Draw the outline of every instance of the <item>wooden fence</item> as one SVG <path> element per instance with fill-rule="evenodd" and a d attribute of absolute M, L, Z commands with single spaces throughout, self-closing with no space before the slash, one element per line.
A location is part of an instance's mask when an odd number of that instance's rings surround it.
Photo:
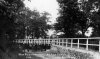
<path fill-rule="evenodd" d="M 16 42 L 26 44 L 26 43 L 29 44 L 40 44 L 38 45 L 43 44 L 45 44 L 58 45 L 66 47 L 77 48 L 83 47 L 87 50 L 92 49 L 88 47 L 93 47 L 94 50 L 94 48 L 97 49 L 100 53 L 100 37 L 93 37 L 91 38 L 63 38 L 49 39 L 20 39 L 16 40 Z"/>

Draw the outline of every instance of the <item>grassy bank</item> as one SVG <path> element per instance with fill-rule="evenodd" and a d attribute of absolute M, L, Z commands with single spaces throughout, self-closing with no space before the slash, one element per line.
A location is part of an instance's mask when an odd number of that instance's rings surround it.
<path fill-rule="evenodd" d="M 48 54 L 52 54 L 57 56 L 61 56 L 62 57 L 63 56 L 67 58 L 74 59 L 72 58 L 79 59 L 93 59 L 93 56 L 91 54 L 87 53 L 85 53 L 73 50 L 69 49 L 64 49 L 60 47 L 55 47 L 54 50 L 52 49 L 44 53 Z"/>

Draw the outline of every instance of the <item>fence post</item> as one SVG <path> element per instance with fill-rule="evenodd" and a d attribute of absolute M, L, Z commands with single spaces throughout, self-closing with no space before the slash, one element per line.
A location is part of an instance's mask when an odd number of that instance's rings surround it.
<path fill-rule="evenodd" d="M 68 39 L 66 39 L 66 46 L 67 48 Z"/>
<path fill-rule="evenodd" d="M 99 53 L 100 51 L 100 39 L 99 41 Z"/>
<path fill-rule="evenodd" d="M 60 45 L 60 38 L 59 40 L 59 47 Z"/>
<path fill-rule="evenodd" d="M 40 39 L 37 40 L 39 40 L 38 44 L 39 43 L 40 46 Z"/>
<path fill-rule="evenodd" d="M 55 45 L 57 45 L 57 39 L 55 39 Z"/>
<path fill-rule="evenodd" d="M 86 46 L 86 50 L 88 50 L 88 39 L 87 37 Z"/>
<path fill-rule="evenodd" d="M 58 40 L 58 46 L 59 44 L 59 38 Z"/>
<path fill-rule="evenodd" d="M 47 45 L 48 43 L 48 39 L 46 39 L 47 41 Z"/>
<path fill-rule="evenodd" d="M 55 38 L 55 44 L 56 46 L 56 42 L 57 42 Z"/>
<path fill-rule="evenodd" d="M 50 44 L 50 39 L 48 39 L 48 44 Z"/>
<path fill-rule="evenodd" d="M 53 39 L 53 45 L 55 45 L 55 39 Z"/>
<path fill-rule="evenodd" d="M 46 44 L 46 40 L 44 38 L 44 46 Z"/>
<path fill-rule="evenodd" d="M 65 42 L 64 43 L 64 39 L 62 39 L 62 43 L 63 41 L 62 45 L 64 46 Z"/>
<path fill-rule="evenodd" d="M 34 43 L 35 45 L 35 41 L 34 39 Z"/>
<path fill-rule="evenodd" d="M 53 46 L 54 39 L 51 39 L 51 43 Z"/>
<path fill-rule="evenodd" d="M 47 44 L 47 39 L 45 39 L 45 44 Z"/>
<path fill-rule="evenodd" d="M 62 45 L 60 46 L 63 46 L 63 39 L 61 39 L 61 43 Z"/>
<path fill-rule="evenodd" d="M 73 39 L 71 39 L 71 49 L 73 46 Z"/>
<path fill-rule="evenodd" d="M 62 46 L 64 46 L 64 40 L 62 38 Z"/>
<path fill-rule="evenodd" d="M 78 40 L 78 49 L 79 47 L 79 38 Z"/>
<path fill-rule="evenodd" d="M 60 44 L 62 47 L 62 39 L 60 39 Z"/>

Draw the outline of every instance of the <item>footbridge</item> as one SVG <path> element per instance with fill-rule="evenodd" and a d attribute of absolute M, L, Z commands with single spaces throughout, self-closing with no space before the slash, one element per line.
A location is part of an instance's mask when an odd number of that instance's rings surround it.
<path fill-rule="evenodd" d="M 99 59 L 100 57 L 100 53 L 99 55 L 100 51 L 100 37 L 93 37 L 91 38 L 62 38 L 48 39 L 18 39 L 14 42 L 26 44 L 35 44 L 39 45 L 44 44 L 45 45 L 46 44 L 50 45 L 55 49 L 56 48 L 57 49 L 58 48 L 64 51 L 67 50 L 71 50 L 70 54 L 74 55 L 74 53 L 75 55 L 77 51 L 78 53 L 79 53 L 83 52 L 81 53 L 90 53 L 93 57 L 94 55 L 95 59 Z M 76 51 L 75 53 L 74 51 Z M 81 59 L 81 56 L 80 57 Z"/>

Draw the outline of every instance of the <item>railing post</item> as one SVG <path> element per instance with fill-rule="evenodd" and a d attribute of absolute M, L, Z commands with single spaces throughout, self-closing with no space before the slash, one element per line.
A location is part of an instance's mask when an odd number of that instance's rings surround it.
<path fill-rule="evenodd" d="M 51 39 L 51 43 L 52 45 L 52 40 L 54 39 Z"/>
<path fill-rule="evenodd" d="M 47 44 L 49 44 L 48 39 L 47 40 Z"/>
<path fill-rule="evenodd" d="M 45 40 L 45 45 L 46 43 L 46 38 Z"/>
<path fill-rule="evenodd" d="M 53 39 L 51 39 L 51 43 L 53 46 Z"/>
<path fill-rule="evenodd" d="M 35 43 L 35 38 L 34 40 L 34 45 Z"/>
<path fill-rule="evenodd" d="M 87 38 L 86 45 L 86 50 L 88 50 L 88 40 Z"/>
<path fill-rule="evenodd" d="M 47 39 L 45 39 L 45 44 L 47 44 Z"/>
<path fill-rule="evenodd" d="M 62 40 L 61 39 L 59 41 L 61 47 L 62 43 Z"/>
<path fill-rule="evenodd" d="M 68 39 L 66 39 L 66 46 L 67 48 Z"/>
<path fill-rule="evenodd" d="M 38 38 L 36 43 L 38 44 Z"/>
<path fill-rule="evenodd" d="M 38 38 L 38 45 L 40 43 Z"/>
<path fill-rule="evenodd" d="M 55 39 L 53 39 L 52 44 L 55 45 Z"/>
<path fill-rule="evenodd" d="M 57 39 L 57 45 L 59 45 L 59 39 Z"/>
<path fill-rule="evenodd" d="M 62 38 L 60 44 L 61 42 L 61 46 L 63 46 L 63 41 Z"/>
<path fill-rule="evenodd" d="M 39 46 L 41 43 L 40 38 L 39 40 Z"/>
<path fill-rule="evenodd" d="M 73 39 L 71 39 L 71 49 L 73 46 Z"/>
<path fill-rule="evenodd" d="M 49 43 L 47 38 L 47 45 Z"/>
<path fill-rule="evenodd" d="M 55 46 L 57 44 L 57 40 L 55 38 Z"/>
<path fill-rule="evenodd" d="M 44 45 L 44 38 L 42 41 Z"/>
<path fill-rule="evenodd" d="M 59 40 L 59 46 L 60 44 L 60 38 Z"/>
<path fill-rule="evenodd" d="M 78 49 L 79 47 L 79 38 L 78 40 Z"/>
<path fill-rule="evenodd" d="M 65 43 L 65 39 L 63 39 L 63 47 Z"/>
<path fill-rule="evenodd" d="M 41 46 L 41 38 L 39 41 L 39 42 Z"/>
<path fill-rule="evenodd" d="M 49 38 L 48 40 L 48 45 L 49 43 Z"/>
<path fill-rule="evenodd" d="M 56 39 L 54 39 L 54 45 L 56 45 Z"/>
<path fill-rule="evenodd" d="M 61 42 L 61 46 L 63 46 L 63 41 L 62 38 L 60 44 Z"/>
<path fill-rule="evenodd" d="M 50 42 L 50 38 L 49 40 L 49 44 L 52 44 Z"/>
<path fill-rule="evenodd" d="M 63 41 L 62 40 L 63 43 L 63 47 L 65 43 L 64 40 L 64 39 L 62 39 Z"/>
<path fill-rule="evenodd" d="M 99 53 L 100 51 L 100 39 L 99 41 Z"/>

